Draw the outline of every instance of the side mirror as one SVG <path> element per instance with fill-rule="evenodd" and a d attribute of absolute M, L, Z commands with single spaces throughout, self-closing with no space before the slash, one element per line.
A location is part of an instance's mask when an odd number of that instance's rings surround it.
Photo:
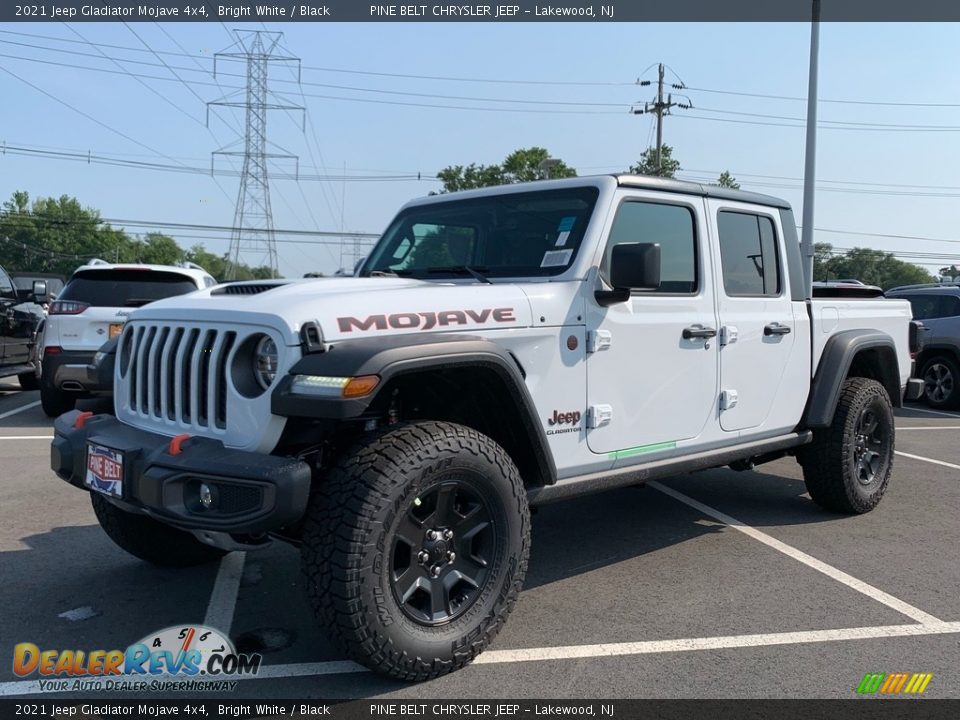
<path fill-rule="evenodd" d="M 38 303 L 46 300 L 47 292 L 47 283 L 43 280 L 34 280 L 32 284 L 32 293 L 34 301 Z"/>
<path fill-rule="evenodd" d="M 610 262 L 610 283 L 613 287 L 613 291 L 597 290 L 596 297 L 600 304 L 606 306 L 619 302 L 628 301 L 632 290 L 655 290 L 660 287 L 661 251 L 660 245 L 655 243 L 621 243 L 613 247 Z"/>

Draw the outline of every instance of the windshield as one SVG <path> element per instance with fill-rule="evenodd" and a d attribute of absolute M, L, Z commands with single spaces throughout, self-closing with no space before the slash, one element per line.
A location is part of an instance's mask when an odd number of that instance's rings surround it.
<path fill-rule="evenodd" d="M 463 277 L 465 268 L 482 273 L 484 277 L 549 276 L 560 274 L 569 267 L 576 255 L 599 194 L 595 186 L 495 195 L 480 198 L 449 201 L 409 208 L 398 215 L 374 249 L 360 272 L 363 276 L 380 273 L 422 278 Z"/>
<path fill-rule="evenodd" d="M 76 273 L 65 287 L 57 300 L 71 300 L 87 303 L 92 306 L 109 307 L 135 307 L 157 300 L 198 290 L 195 284 L 189 277 L 176 273 L 147 270 L 91 270 Z"/>

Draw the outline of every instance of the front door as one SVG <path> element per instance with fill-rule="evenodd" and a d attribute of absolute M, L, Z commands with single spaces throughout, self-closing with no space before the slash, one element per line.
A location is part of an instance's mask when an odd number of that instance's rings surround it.
<path fill-rule="evenodd" d="M 588 383 L 588 442 L 591 452 L 606 454 L 615 460 L 671 450 L 680 442 L 697 438 L 708 428 L 715 426 L 718 365 L 714 297 L 702 203 L 663 200 L 663 195 L 626 190 L 608 224 L 607 241 L 600 267 L 601 276 L 608 279 L 611 248 L 618 243 L 660 243 L 662 260 L 660 289 L 653 291 L 634 291 L 629 300 L 604 307 L 592 296 L 587 298 L 587 328 L 589 332 Z"/>

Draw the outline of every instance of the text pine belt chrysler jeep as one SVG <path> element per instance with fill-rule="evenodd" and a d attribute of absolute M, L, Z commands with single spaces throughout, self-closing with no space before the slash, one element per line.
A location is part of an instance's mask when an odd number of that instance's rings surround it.
<path fill-rule="evenodd" d="M 910 304 L 837 289 L 813 300 L 805 292 L 795 223 L 789 204 L 774 198 L 709 186 L 633 176 L 606 176 L 539 182 L 429 197 L 406 204 L 352 278 L 232 283 L 161 301 L 133 311 L 118 342 L 115 376 L 116 417 L 70 412 L 57 419 L 51 465 L 61 478 L 90 493 L 96 515 L 107 534 L 126 551 L 160 565 L 188 565 L 280 538 L 299 545 L 307 590 L 318 620 L 351 658 L 401 679 L 422 680 L 464 667 L 490 643 L 510 613 L 524 581 L 530 542 L 530 505 L 721 465 L 743 469 L 787 455 L 798 457 L 813 502 L 837 512 L 864 513 L 878 504 L 888 485 L 894 456 L 894 407 L 921 394 L 922 381 L 911 380 Z"/>

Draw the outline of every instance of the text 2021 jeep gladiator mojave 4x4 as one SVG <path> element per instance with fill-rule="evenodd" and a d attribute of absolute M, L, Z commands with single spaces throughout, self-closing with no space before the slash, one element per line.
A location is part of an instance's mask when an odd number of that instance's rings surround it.
<path fill-rule="evenodd" d="M 632 176 L 603 176 L 532 183 L 429 197 L 405 205 L 353 278 L 229 283 L 134 310 L 120 336 L 115 369 L 115 416 L 73 412 L 58 417 L 50 460 L 58 476 L 89 493 L 99 522 L 114 542 L 134 555 L 160 565 L 189 565 L 280 538 L 299 545 L 308 593 L 318 620 L 350 657 L 397 678 L 423 680 L 463 667 L 486 647 L 504 623 L 520 592 L 528 560 L 531 505 L 725 464 L 742 469 L 789 454 L 798 457 L 812 500 L 831 511 L 862 514 L 878 504 L 888 484 L 894 456 L 894 406 L 920 395 L 923 384 L 911 375 L 909 303 L 870 296 L 869 289 L 833 289 L 812 300 L 805 291 L 795 222 L 789 204 L 775 198 L 701 185 Z"/>

